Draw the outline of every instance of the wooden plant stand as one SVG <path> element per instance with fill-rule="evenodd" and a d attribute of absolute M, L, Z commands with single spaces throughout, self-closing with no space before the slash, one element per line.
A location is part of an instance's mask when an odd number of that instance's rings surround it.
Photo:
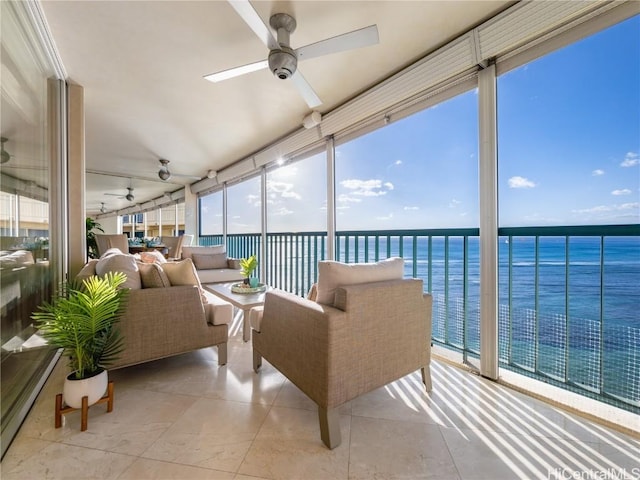
<path fill-rule="evenodd" d="M 88 420 L 88 396 L 84 396 L 82 399 L 82 406 L 80 409 L 67 406 L 63 407 L 63 395 L 60 393 L 56 395 L 55 412 L 55 428 L 60 428 L 62 425 L 62 415 L 77 410 L 81 410 L 81 431 L 87 430 Z M 107 412 L 109 413 L 113 410 L 114 396 L 114 385 L 113 381 L 109 381 L 107 389 L 107 394 L 92 405 L 107 403 Z"/>

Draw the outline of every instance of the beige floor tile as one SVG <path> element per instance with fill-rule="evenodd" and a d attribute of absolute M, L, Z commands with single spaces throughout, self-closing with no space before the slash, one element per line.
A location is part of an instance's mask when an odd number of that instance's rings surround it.
<path fill-rule="evenodd" d="M 274 406 L 293 408 L 298 408 L 317 412 L 317 404 L 313 401 L 296 386 L 288 380 L 285 380 L 274 402 Z M 351 415 L 351 402 L 347 402 L 338 408 L 339 415 Z"/>
<path fill-rule="evenodd" d="M 535 478 L 586 478 L 585 469 L 617 479 L 621 472 L 637 476 L 640 465 L 640 440 L 593 423 L 498 384 L 440 362 L 432 362 L 433 391 L 425 394 L 419 371 L 343 405 L 339 408 L 343 443 L 333 451 L 326 448 L 320 439 L 316 404 L 265 361 L 259 374 L 253 373 L 251 343 L 244 343 L 239 330 L 229 341 L 229 364 L 220 368 L 215 347 L 110 372 L 116 386 L 114 411 L 106 414 L 106 404 L 89 408 L 89 430 L 80 433 L 80 412 L 66 414 L 63 429 L 54 429 L 54 403 L 67 371 L 64 361 L 57 365 L 0 465 L 2 479 L 79 478 L 195 478 L 254 480 L 430 478 L 490 479 Z"/>
<path fill-rule="evenodd" d="M 135 457 L 93 449 L 55 443 L 51 444 L 31 455 L 12 468 L 6 468 L 3 461 L 2 474 L 3 480 L 47 479 L 116 479 L 135 461 Z"/>
<path fill-rule="evenodd" d="M 173 480 L 232 480 L 236 477 L 234 473 L 220 471 L 179 464 L 141 458 L 138 458 L 117 480 L 150 480 L 154 479 Z"/>
<path fill-rule="evenodd" d="M 342 444 L 331 451 L 321 442 L 317 413 L 309 410 L 278 407 L 274 406 L 271 410 L 238 471 L 239 474 L 277 479 L 304 479 L 308 480 L 347 479 L 348 468 L 350 420 L 349 416 L 340 416 Z"/>
<path fill-rule="evenodd" d="M 446 420 L 443 416 L 441 410 L 432 398 L 432 394 L 426 392 L 419 371 L 392 383 L 352 400 L 352 415 L 357 416 L 412 422 L 436 424 L 445 424 Z"/>
<path fill-rule="evenodd" d="M 142 456 L 148 458 L 231 472 L 236 472 L 265 418 L 270 407 L 260 404 L 233 402 L 203 398 L 198 401 L 182 415 L 181 419 L 165 432 Z"/>
<path fill-rule="evenodd" d="M 421 423 L 358 417 L 354 416 L 351 423 L 351 434 L 349 476 L 349 480 L 388 479 L 455 479 L 459 478 L 452 458 L 438 426 Z"/>

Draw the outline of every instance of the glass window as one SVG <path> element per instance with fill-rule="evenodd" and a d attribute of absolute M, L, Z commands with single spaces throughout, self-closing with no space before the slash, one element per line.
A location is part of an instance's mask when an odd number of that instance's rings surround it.
<path fill-rule="evenodd" d="M 227 222 L 228 234 L 261 233 L 261 196 L 260 177 L 257 176 L 231 186 L 227 190 Z"/>
<path fill-rule="evenodd" d="M 220 191 L 200 197 L 199 201 L 200 225 L 200 236 L 215 235 L 223 235 L 223 193 L 221 189 Z"/>
<path fill-rule="evenodd" d="M 326 153 L 322 153 L 270 170 L 267 174 L 267 227 L 269 232 L 302 232 L 325 231 L 327 214 L 326 207 L 327 178 Z"/>
<path fill-rule="evenodd" d="M 441 228 L 478 226 L 478 191 L 477 140 L 478 132 L 477 96 L 475 91 L 470 91 L 342 145 L 336 147 L 336 222 L 338 230 Z"/>
<path fill-rule="evenodd" d="M 60 237 L 60 232 L 51 232 L 49 220 L 49 170 L 47 116 L 47 79 L 51 74 L 39 60 L 41 54 L 37 41 L 38 36 L 23 21 L 25 17 L 20 2 L 0 2 L 2 89 L 0 99 L 1 149 L 0 194 L 0 281 L 1 325 L 0 332 L 1 380 L 0 393 L 2 436 L 0 443 L 4 453 L 20 423 L 27 403 L 54 356 L 55 350 L 47 346 L 34 329 L 30 314 L 51 295 L 53 272 L 49 262 L 50 243 Z"/>
<path fill-rule="evenodd" d="M 640 299 L 635 286 L 640 283 L 640 237 L 612 235 L 614 225 L 640 224 L 640 32 L 639 15 L 504 74 L 498 79 L 499 215 L 503 235 L 500 245 L 500 360 L 507 366 L 541 374 L 542 380 L 559 382 L 586 395 L 604 394 L 599 398 L 638 406 L 640 387 L 637 372 L 640 333 L 636 307 Z M 574 227 L 596 226 L 601 233 L 590 237 Z M 520 235 L 519 227 L 530 227 Z"/>

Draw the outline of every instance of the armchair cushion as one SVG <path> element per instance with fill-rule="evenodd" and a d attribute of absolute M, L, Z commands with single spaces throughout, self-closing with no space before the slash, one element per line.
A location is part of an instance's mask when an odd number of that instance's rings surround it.
<path fill-rule="evenodd" d="M 403 279 L 404 267 L 404 262 L 402 258 L 394 257 L 375 263 L 353 264 L 348 264 L 332 261 L 322 261 L 318 263 L 317 302 L 328 305 L 334 305 L 335 299 L 336 288 L 343 286 L 399 279 Z"/>

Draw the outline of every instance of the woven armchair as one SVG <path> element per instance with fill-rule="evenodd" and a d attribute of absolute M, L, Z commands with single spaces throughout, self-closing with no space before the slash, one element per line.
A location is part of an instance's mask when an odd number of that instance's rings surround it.
<path fill-rule="evenodd" d="M 257 373 L 264 358 L 314 401 L 318 405 L 321 439 L 331 450 L 341 443 L 338 407 L 348 401 L 400 378 L 420 368 L 427 391 L 431 390 L 430 364 L 432 295 L 423 293 L 423 281 L 416 279 L 399 279 L 346 286 L 337 288 L 333 305 L 325 305 L 284 292 L 275 290 L 267 293 L 261 319 L 254 327 L 253 336 L 254 369 Z"/>

